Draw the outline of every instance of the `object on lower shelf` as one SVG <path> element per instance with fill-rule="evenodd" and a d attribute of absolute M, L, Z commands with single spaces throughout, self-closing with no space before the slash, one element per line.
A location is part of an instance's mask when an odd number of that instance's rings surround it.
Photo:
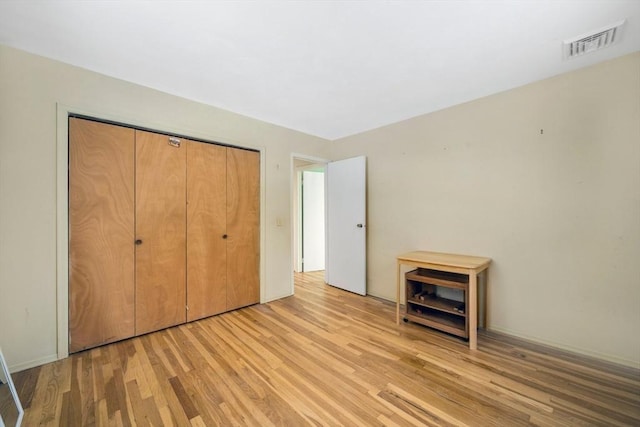
<path fill-rule="evenodd" d="M 460 313 L 464 314 L 465 312 L 465 303 L 462 303 L 453 308 L 455 309 L 454 310 Z"/>
<path fill-rule="evenodd" d="M 434 292 L 431 290 L 423 290 L 420 292 L 418 292 L 414 294 L 414 298 L 415 300 L 424 301 L 430 297 L 434 296 Z"/>

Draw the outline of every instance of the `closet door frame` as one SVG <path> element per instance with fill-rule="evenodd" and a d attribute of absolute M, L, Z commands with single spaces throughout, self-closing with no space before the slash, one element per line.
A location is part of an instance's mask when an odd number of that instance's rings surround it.
<path fill-rule="evenodd" d="M 113 112 L 101 110 L 100 106 L 85 108 L 57 103 L 56 163 L 56 284 L 57 306 L 57 354 L 45 357 L 33 362 L 33 366 L 65 358 L 69 356 L 69 208 L 69 179 L 68 175 L 69 135 L 68 118 L 72 116 L 166 134 L 179 135 L 189 139 L 216 142 L 223 145 L 260 152 L 260 303 L 266 302 L 265 276 L 266 230 L 266 199 L 265 194 L 266 170 L 265 166 L 266 148 L 261 146 L 236 143 L 232 140 L 194 130 L 179 128 L 170 125 L 159 127 L 157 120 L 151 117 L 123 117 Z"/>

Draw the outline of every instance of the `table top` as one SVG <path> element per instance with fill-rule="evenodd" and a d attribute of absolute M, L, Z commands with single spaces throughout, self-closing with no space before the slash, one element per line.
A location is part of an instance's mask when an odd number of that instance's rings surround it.
<path fill-rule="evenodd" d="M 405 261 L 446 266 L 477 270 L 481 270 L 487 267 L 491 262 L 491 258 L 465 255 L 441 253 L 437 252 L 421 251 L 414 251 L 399 255 L 397 258 L 398 262 Z"/>

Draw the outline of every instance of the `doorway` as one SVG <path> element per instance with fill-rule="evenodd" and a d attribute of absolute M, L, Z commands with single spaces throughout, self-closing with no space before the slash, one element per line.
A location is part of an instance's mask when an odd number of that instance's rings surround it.
<path fill-rule="evenodd" d="M 298 273 L 325 270 L 325 264 L 325 163 L 294 157 L 293 162 L 293 202 L 294 235 L 293 260 L 294 271 Z"/>
<path fill-rule="evenodd" d="M 292 154 L 291 160 L 292 222 L 292 270 L 291 293 L 295 292 L 294 277 L 312 272 L 323 273 L 327 284 L 366 296 L 366 157 L 362 156 L 331 162 L 321 159 Z"/>

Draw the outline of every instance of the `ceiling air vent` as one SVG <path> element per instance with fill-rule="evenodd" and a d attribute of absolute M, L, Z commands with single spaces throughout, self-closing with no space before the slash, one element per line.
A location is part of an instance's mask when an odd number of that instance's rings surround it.
<path fill-rule="evenodd" d="M 573 58 L 608 47 L 620 38 L 622 27 L 625 22 L 624 20 L 613 25 L 599 29 L 594 32 L 580 36 L 570 40 L 565 40 L 563 44 L 564 54 L 565 59 Z"/>

